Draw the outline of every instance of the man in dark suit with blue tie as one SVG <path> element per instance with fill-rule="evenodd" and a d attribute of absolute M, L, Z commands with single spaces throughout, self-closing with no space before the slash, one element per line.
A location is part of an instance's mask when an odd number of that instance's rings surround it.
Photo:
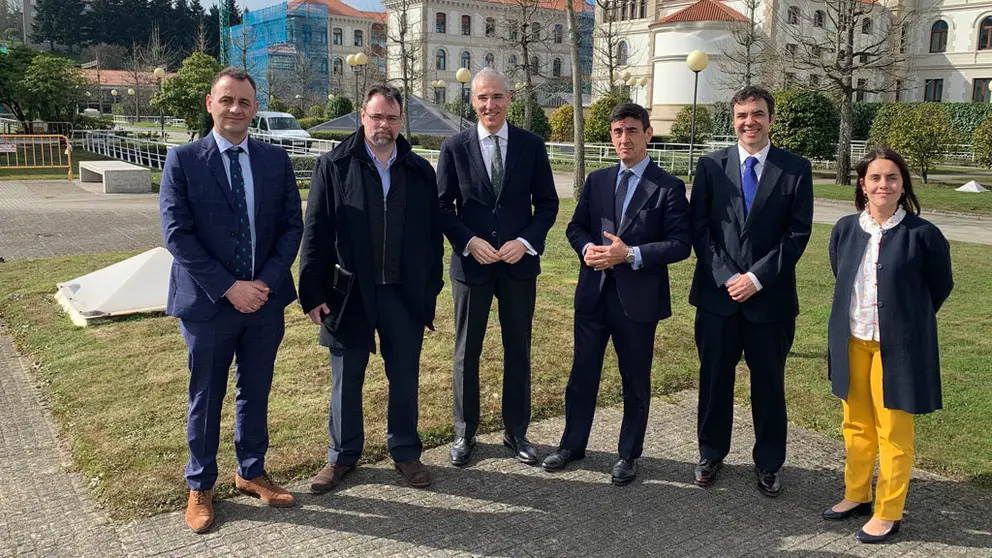
<path fill-rule="evenodd" d="M 737 91 L 732 100 L 734 128 L 739 139 L 738 144 L 699 159 L 691 195 L 693 243 L 697 259 L 689 300 L 696 307 L 695 336 L 700 362 L 698 417 L 699 458 L 694 477 L 696 485 L 709 486 L 714 482 L 730 447 L 736 366 L 743 354 L 751 375 L 751 404 L 756 440 L 753 451 L 759 492 L 767 496 L 777 496 L 782 488 L 778 473 L 785 460 L 787 425 L 784 385 L 785 362 L 792 344 L 799 310 L 794 269 L 806 247 L 812 228 L 813 199 L 810 161 L 771 145 L 768 131 L 774 120 L 774 98 L 761 87 L 749 86 Z"/>
<path fill-rule="evenodd" d="M 284 149 L 247 138 L 247 127 L 257 111 L 254 79 L 240 69 L 226 68 L 215 77 L 205 104 L 214 121 L 214 129 L 202 139 L 170 150 L 161 179 L 160 208 L 165 245 L 173 257 L 166 312 L 180 319 L 180 329 L 187 344 L 190 375 L 187 437 L 190 454 L 185 473 L 190 490 L 186 515 L 187 525 L 198 534 L 207 531 L 213 522 L 212 489 L 217 478 L 216 454 L 219 442 L 221 411 L 231 362 L 235 360 L 235 451 L 238 463 L 234 485 L 239 489 L 274 507 L 294 506 L 295 498 L 269 478 L 263 466 L 268 445 L 267 406 L 276 354 L 284 333 L 284 308 L 297 298 L 290 271 L 302 238 L 301 202 L 292 166 Z"/>
<path fill-rule="evenodd" d="M 448 139 L 441 147 L 437 170 L 438 189 L 444 233 L 452 245 L 450 273 L 453 283 L 455 334 L 453 377 L 455 439 L 451 448 L 451 463 L 459 467 L 469 463 L 480 418 L 479 364 L 493 296 L 498 299 L 504 356 L 502 407 L 505 443 L 520 462 L 537 465 L 537 455 L 525 435 L 530 422 L 531 335 L 536 296 L 536 283 L 546 236 L 557 216 L 558 198 L 544 142 L 539 136 L 507 124 L 506 119 L 510 98 L 505 75 L 486 67 L 472 81 L 472 103 L 479 117 L 479 124 Z"/>
<path fill-rule="evenodd" d="M 640 457 L 648 418 L 650 399 L 650 376 L 657 322 L 671 316 L 668 265 L 688 258 L 691 248 L 689 209 L 684 182 L 661 169 L 646 153 L 653 134 L 647 110 L 636 104 L 629 103 L 616 106 L 611 114 L 610 135 L 620 160 L 618 165 L 590 173 L 566 234 L 581 263 L 575 295 L 574 358 L 566 393 L 566 426 L 557 450 L 542 461 L 546 471 L 562 470 L 569 461 L 583 457 L 591 430 L 607 342 L 612 338 L 622 380 L 624 411 L 618 446 L 619 459 L 612 470 L 612 482 L 619 486 L 628 484 L 636 478 L 636 459 Z"/>

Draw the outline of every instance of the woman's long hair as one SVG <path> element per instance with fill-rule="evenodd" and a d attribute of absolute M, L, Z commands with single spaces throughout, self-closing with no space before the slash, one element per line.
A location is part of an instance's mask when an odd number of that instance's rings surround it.
<path fill-rule="evenodd" d="M 866 176 L 869 165 L 877 159 L 886 159 L 892 161 L 899 168 L 903 182 L 903 192 L 898 203 L 907 213 L 919 215 L 921 208 L 918 200 L 913 190 L 909 167 L 901 155 L 885 145 L 877 145 L 870 150 L 858 163 L 856 168 L 858 176 L 855 195 L 855 207 L 860 211 L 864 210 L 868 204 L 868 200 L 864 190 L 863 181 Z"/>

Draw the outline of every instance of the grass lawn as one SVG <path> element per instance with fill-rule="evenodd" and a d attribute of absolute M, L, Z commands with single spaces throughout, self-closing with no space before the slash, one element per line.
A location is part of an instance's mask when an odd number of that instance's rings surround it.
<path fill-rule="evenodd" d="M 992 192 L 974 193 L 958 192 L 954 189 L 973 178 L 964 176 L 959 181 L 949 182 L 939 182 L 933 181 L 925 185 L 920 181 L 914 181 L 914 190 L 923 210 L 937 210 L 984 215 L 992 215 Z M 852 202 L 853 209 L 854 186 L 842 186 L 831 183 L 814 183 L 814 197 L 822 199 L 842 200 Z M 977 179 L 982 183 L 982 178 Z"/>
<path fill-rule="evenodd" d="M 130 254 L 99 254 L 3 264 L 0 280 L 0 313 L 21 350 L 40 366 L 36 367 L 58 424 L 73 453 L 73 466 L 84 474 L 101 504 L 118 520 L 181 507 L 186 496 L 182 469 L 185 462 L 186 354 L 176 320 L 164 316 L 136 317 L 81 329 L 74 328 L 53 301 L 54 284 L 120 260 Z M 952 243 L 956 288 L 939 316 L 946 410 L 918 419 L 917 465 L 986 487 L 992 487 L 992 360 L 992 321 L 986 304 L 992 292 L 987 280 L 992 274 L 992 252 L 985 246 Z M 270 404 L 271 447 L 266 467 L 279 481 L 307 478 L 323 465 L 326 453 L 329 376 L 327 352 L 317 345 L 317 331 L 294 304 L 287 309 L 287 332 L 277 362 Z M 811 244 L 798 270 L 802 310 L 786 379 L 791 422 L 840 438 L 841 411 L 826 378 L 826 324 L 833 285 L 825 251 L 830 228 L 816 224 Z M 550 234 L 539 283 L 533 342 L 533 420 L 563 414 L 563 395 L 572 357 L 572 300 L 578 265 L 562 234 L 575 204 L 563 199 L 558 223 Z M 450 376 L 453 348 L 452 302 L 449 284 L 439 298 L 436 332 L 428 332 L 423 351 L 420 400 L 420 429 L 427 445 L 446 444 L 452 433 Z M 693 311 L 686 301 L 693 263 L 687 260 L 671 268 L 674 316 L 659 326 L 652 383 L 655 396 L 697 386 L 698 363 L 693 338 Z M 381 359 L 372 357 L 365 385 L 366 461 L 385 457 L 386 384 Z M 483 429 L 499 429 L 501 352 L 494 304 L 482 362 Z M 233 489 L 233 386 L 229 386 L 224 414 L 217 489 L 225 496 Z M 609 350 L 599 404 L 614 405 L 622 400 L 614 353 Z M 740 403 L 747 403 L 747 381 L 740 381 L 737 392 Z"/>

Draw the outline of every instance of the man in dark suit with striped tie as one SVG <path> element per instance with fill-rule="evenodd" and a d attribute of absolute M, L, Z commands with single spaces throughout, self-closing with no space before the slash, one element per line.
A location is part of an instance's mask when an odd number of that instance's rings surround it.
<path fill-rule="evenodd" d="M 782 488 L 778 473 L 785 460 L 787 425 L 784 385 L 785 362 L 792 344 L 799 310 L 794 269 L 809 240 L 814 212 L 810 161 L 773 146 L 769 140 L 769 129 L 774 120 L 774 98 L 761 87 L 749 86 L 737 91 L 732 100 L 734 126 L 739 140 L 737 144 L 699 159 L 691 195 L 693 244 L 697 259 L 689 300 L 696 307 L 695 336 L 700 362 L 700 383 L 698 409 L 699 460 L 694 475 L 695 484 L 709 487 L 714 481 L 730 448 L 736 366 L 743 354 L 750 371 L 752 412 L 756 438 L 753 453 L 759 492 L 767 496 L 777 496 Z"/>
<path fill-rule="evenodd" d="M 231 362 L 235 359 L 235 452 L 238 463 L 234 486 L 274 507 L 294 506 L 295 498 L 269 478 L 263 465 L 268 447 L 267 406 L 276 354 L 284 333 L 284 308 L 297 298 L 290 271 L 300 245 L 303 229 L 300 198 L 290 160 L 282 148 L 250 139 L 246 131 L 257 110 L 254 79 L 241 70 L 226 67 L 215 78 L 205 102 L 215 126 L 203 139 L 170 150 L 163 171 L 160 195 L 161 220 L 166 247 L 173 256 L 166 313 L 180 319 L 180 330 L 188 345 L 189 393 L 187 437 L 190 454 L 185 477 L 190 489 L 186 515 L 187 525 L 198 534 L 207 531 L 213 522 L 212 490 L 218 474 L 216 461 L 222 409 Z"/>

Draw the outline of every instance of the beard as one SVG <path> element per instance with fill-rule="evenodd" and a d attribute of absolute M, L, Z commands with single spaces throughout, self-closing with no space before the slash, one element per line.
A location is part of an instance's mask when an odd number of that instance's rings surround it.
<path fill-rule="evenodd" d="M 384 147 L 389 145 L 395 142 L 395 137 L 391 132 L 385 131 L 375 131 L 370 139 L 371 143 L 375 146 L 380 147 Z"/>

